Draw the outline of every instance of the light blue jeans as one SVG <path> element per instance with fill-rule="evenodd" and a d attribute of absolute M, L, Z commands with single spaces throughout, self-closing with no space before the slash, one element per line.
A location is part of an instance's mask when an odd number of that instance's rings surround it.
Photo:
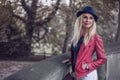
<path fill-rule="evenodd" d="M 97 71 L 95 70 L 93 71 L 92 72 L 88 74 L 84 77 L 81 79 L 79 80 L 98 80 L 98 78 Z"/>

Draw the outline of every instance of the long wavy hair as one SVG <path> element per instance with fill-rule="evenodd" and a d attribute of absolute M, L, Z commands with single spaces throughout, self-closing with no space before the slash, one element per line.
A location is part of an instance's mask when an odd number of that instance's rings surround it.
<path fill-rule="evenodd" d="M 79 16 L 76 20 L 74 27 L 74 29 L 73 36 L 71 41 L 72 41 L 73 46 L 76 46 L 80 37 L 81 37 L 83 33 L 82 24 L 82 16 L 83 15 Z M 84 37 L 84 38 L 83 42 L 86 46 L 87 44 L 92 37 L 96 32 L 96 22 L 94 21 L 93 25 L 89 28 L 88 32 Z"/>

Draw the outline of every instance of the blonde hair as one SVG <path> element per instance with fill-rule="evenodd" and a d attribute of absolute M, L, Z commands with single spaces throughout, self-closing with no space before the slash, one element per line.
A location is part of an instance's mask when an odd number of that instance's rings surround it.
<path fill-rule="evenodd" d="M 72 41 L 73 46 L 76 46 L 80 37 L 81 37 L 83 32 L 82 27 L 82 16 L 83 15 L 79 16 L 76 20 L 74 27 L 73 37 L 71 41 Z M 94 21 L 93 25 L 89 28 L 88 32 L 84 37 L 84 38 L 83 42 L 86 46 L 87 44 L 94 34 L 95 34 L 96 30 L 96 22 Z"/>

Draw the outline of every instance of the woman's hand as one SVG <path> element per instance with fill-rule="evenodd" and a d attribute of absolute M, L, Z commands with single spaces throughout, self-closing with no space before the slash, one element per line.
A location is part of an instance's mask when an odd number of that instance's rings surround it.
<path fill-rule="evenodd" d="M 84 63 L 82 66 L 82 67 L 84 70 L 88 70 L 89 68 L 87 63 Z"/>

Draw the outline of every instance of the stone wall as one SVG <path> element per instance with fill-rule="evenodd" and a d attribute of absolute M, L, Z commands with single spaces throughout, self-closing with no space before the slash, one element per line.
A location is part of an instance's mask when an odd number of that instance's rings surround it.
<path fill-rule="evenodd" d="M 47 59 L 39 62 L 34 65 L 31 66 L 14 74 L 10 76 L 3 80 L 62 80 L 64 76 L 67 72 L 68 70 L 68 66 L 62 63 L 61 62 L 61 61 L 70 57 L 68 54 L 61 54 L 63 55 L 58 55 Z M 113 46 L 109 46 L 106 48 L 107 62 L 107 63 L 99 68 L 98 69 L 98 74 L 99 80 L 120 80 L 120 75 L 119 77 L 120 71 L 120 62 L 119 64 L 120 58 L 120 47 L 118 43 L 116 46 L 115 44 L 113 48 Z"/>

